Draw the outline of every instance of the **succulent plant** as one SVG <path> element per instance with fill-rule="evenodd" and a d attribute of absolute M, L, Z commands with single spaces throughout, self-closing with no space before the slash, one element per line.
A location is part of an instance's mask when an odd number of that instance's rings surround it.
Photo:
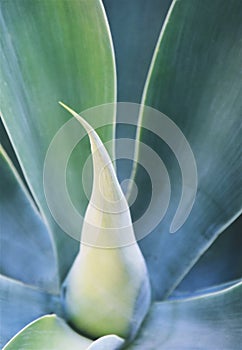
<path fill-rule="evenodd" d="M 1 113 L 3 124 L 1 128 L 2 145 L 0 150 L 1 184 L 1 262 L 0 266 L 1 344 L 5 350 L 120 349 L 172 349 L 217 349 L 240 350 L 242 338 L 242 239 L 239 233 L 242 196 L 240 171 L 241 127 L 241 86 L 242 28 L 241 24 L 242 4 L 240 0 L 189 0 L 159 1 L 135 0 L 129 1 L 101 0 L 1 0 Z M 62 199 L 62 189 L 67 189 L 77 212 L 85 218 L 82 222 L 72 218 Z M 112 162 L 118 157 L 120 138 L 132 151 L 132 162 Z M 125 105 L 119 101 L 125 101 L 138 118 L 135 122 L 119 120 L 119 112 Z M 157 186 L 142 165 L 145 151 L 154 153 L 157 161 L 149 164 Z M 61 226 L 62 219 L 77 230 L 80 237 L 73 236 Z M 152 190 L 155 195 L 151 216 L 138 224 L 152 201 Z M 132 178 L 125 196 L 120 184 L 126 176 Z M 85 167 L 89 158 L 93 163 L 93 170 Z M 88 201 L 85 185 L 91 187 Z M 87 185 L 81 176 L 86 170 Z M 61 174 L 64 186 L 57 182 Z M 162 132 L 157 134 L 160 123 Z M 136 185 L 138 192 L 133 198 Z M 62 160 L 68 156 L 68 163 Z M 152 230 L 147 229 L 151 222 Z"/>

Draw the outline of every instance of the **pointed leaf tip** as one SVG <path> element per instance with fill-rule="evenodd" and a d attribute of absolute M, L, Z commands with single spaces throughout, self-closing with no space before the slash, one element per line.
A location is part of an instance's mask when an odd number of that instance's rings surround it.
<path fill-rule="evenodd" d="M 57 102 L 65 109 L 75 117 L 82 125 L 89 134 L 90 131 L 94 131 L 94 130 L 89 123 L 88 124 L 84 118 L 83 118 L 76 112 L 68 106 L 62 102 L 61 101 Z"/>
<path fill-rule="evenodd" d="M 67 317 L 72 324 L 82 332 L 95 338 L 112 333 L 122 337 L 131 337 L 135 334 L 149 307 L 150 301 L 150 288 L 148 275 L 143 257 L 136 242 L 128 205 L 118 182 L 115 171 L 108 153 L 96 132 L 86 121 L 70 108 L 61 103 L 83 126 L 88 133 L 91 145 L 93 164 L 93 185 L 91 197 L 86 212 L 82 230 L 80 251 L 70 271 L 64 284 L 65 288 L 65 305 Z"/>
<path fill-rule="evenodd" d="M 125 228 L 132 227 L 132 223 L 127 202 L 117 179 L 116 173 L 109 155 L 99 136 L 89 123 L 72 109 L 61 102 L 60 104 L 78 120 L 86 131 L 90 140 L 93 163 L 93 172 L 94 174 L 92 194 L 90 200 L 89 207 L 93 207 L 93 209 L 96 214 L 86 215 L 85 220 L 94 227 L 98 227 L 98 230 L 102 224 L 103 221 L 106 229 L 111 228 L 120 230 Z M 125 236 L 130 240 L 126 243 L 135 242 L 135 237 L 132 229 L 126 232 Z M 121 245 L 118 242 L 122 236 L 121 232 L 117 232 L 118 237 L 118 241 L 112 243 L 115 247 Z M 89 227 L 88 234 L 88 241 L 90 244 L 90 234 L 91 230 Z M 115 214 L 120 214 L 120 217 L 114 217 Z M 111 233 L 114 237 L 114 232 Z M 100 220 L 97 220 L 98 216 Z"/>

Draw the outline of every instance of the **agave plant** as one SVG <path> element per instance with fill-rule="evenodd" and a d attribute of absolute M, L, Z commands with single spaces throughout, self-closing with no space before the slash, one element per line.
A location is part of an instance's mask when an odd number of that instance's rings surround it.
<path fill-rule="evenodd" d="M 1 88 L 2 142 L 0 163 L 1 169 L 1 210 L 2 216 L 0 290 L 1 299 L 1 345 L 5 350 L 16 349 L 54 350 L 69 349 L 220 349 L 231 350 L 240 349 L 242 338 L 242 270 L 241 237 L 239 233 L 242 194 L 239 170 L 241 100 L 239 96 L 241 89 L 242 28 L 241 23 L 242 5 L 240 0 L 197 0 L 151 1 L 122 1 L 106 0 L 103 5 L 100 0 L 12 0 L 1 1 Z M 72 201 L 85 218 L 82 225 L 80 241 L 72 238 L 57 224 L 45 194 L 43 182 L 44 167 L 49 147 L 58 132 L 70 120 L 75 129 L 63 135 L 50 171 L 58 173 L 58 159 L 81 131 L 88 134 L 71 154 L 66 171 L 66 182 Z M 170 233 L 171 223 L 181 196 L 179 189 L 186 179 L 181 178 L 178 163 L 169 147 L 146 127 L 150 121 L 144 106 L 149 106 L 169 117 L 185 136 L 191 146 L 197 166 L 198 186 L 194 206 L 188 201 L 186 208 L 191 208 L 191 213 L 174 234 Z M 167 214 L 146 238 L 136 241 L 135 220 L 141 216 L 149 202 L 152 185 L 139 165 L 143 150 L 140 143 L 148 144 L 165 162 L 172 184 L 172 194 Z M 130 125 L 118 124 L 116 114 L 117 100 L 141 103 L 135 139 L 134 163 L 117 163 L 117 171 L 113 165 L 115 137 L 133 137 L 134 131 Z M 93 177 L 89 174 L 92 187 L 91 198 L 87 200 L 81 176 L 90 153 L 93 161 Z M 135 182 L 139 191 L 136 200 L 130 208 L 118 181 L 130 173 L 132 180 L 127 196 L 132 194 Z M 104 104 L 109 106 L 108 112 L 103 114 L 102 128 L 97 128 L 100 109 Z M 161 177 L 161 185 L 156 194 L 158 203 L 165 195 Z M 96 244 L 86 244 L 93 234 Z M 62 108 L 57 101 L 64 101 L 69 107 Z M 125 236 L 131 244 L 119 244 Z M 109 153 L 103 144 L 108 141 L 110 146 Z M 59 195 L 54 182 L 49 185 Z M 115 202 L 119 211 L 112 212 Z M 64 211 L 63 216 L 68 221 L 68 214 Z M 59 201 L 56 205 L 62 208 L 63 203 Z"/>

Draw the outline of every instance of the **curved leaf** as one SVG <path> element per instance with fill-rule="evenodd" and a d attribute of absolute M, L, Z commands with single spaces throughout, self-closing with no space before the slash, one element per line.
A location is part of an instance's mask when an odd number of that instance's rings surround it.
<path fill-rule="evenodd" d="M 117 350 L 121 349 L 123 344 L 124 344 L 124 340 L 121 338 L 115 335 L 108 335 L 100 338 L 95 341 L 89 346 L 87 350 Z"/>
<path fill-rule="evenodd" d="M 0 338 L 1 339 L 0 344 L 1 347 L 21 329 L 27 325 L 28 323 L 45 314 L 55 312 L 62 313 L 61 306 L 58 298 L 34 288 L 0 275 L 0 298 L 1 302 L 0 307 L 0 317 L 1 321 Z"/>
<path fill-rule="evenodd" d="M 4 350 L 15 350 L 19 349 L 30 350 L 64 350 L 68 349 L 79 350 L 86 350 L 93 341 L 81 336 L 70 328 L 65 322 L 65 321 L 55 315 L 46 315 L 36 320 L 28 325 L 15 336 L 4 348 Z"/>
<path fill-rule="evenodd" d="M 120 338 L 114 335 L 110 335 L 100 338 L 95 341 L 93 341 L 78 334 L 67 325 L 64 320 L 54 315 L 46 315 L 36 320 L 29 324 L 11 339 L 2 350 L 15 350 L 19 349 L 30 350 L 64 350 L 68 349 L 77 350 L 119 350 L 124 341 Z"/>
<path fill-rule="evenodd" d="M 174 291 L 171 295 L 168 300 L 186 299 L 202 295 L 220 291 L 224 290 L 242 281 L 241 277 L 240 279 L 235 280 L 228 282 L 220 284 L 216 284 L 206 288 L 197 289 L 197 290 L 191 292 L 187 292 L 179 291 L 178 289 Z"/>
<path fill-rule="evenodd" d="M 234 350 L 238 350 L 241 348 L 242 334 L 241 330 L 242 318 L 242 282 L 241 282 L 225 290 L 211 294 L 181 301 L 163 302 L 158 302 L 154 303 L 149 314 L 142 327 L 135 341 L 128 349 L 133 350 L 140 349 L 144 350 L 159 349 L 171 350 L 206 349 L 221 350 L 219 349 Z"/>
<path fill-rule="evenodd" d="M 1 144 L 5 150 L 12 162 L 23 181 L 24 181 L 24 177 L 21 170 L 20 166 L 18 162 L 14 151 L 12 146 L 5 129 L 1 119 L 0 117 L 0 138 Z"/>
<path fill-rule="evenodd" d="M 78 243 L 71 239 L 61 231 L 52 218 L 46 204 L 43 188 L 43 167 L 46 152 L 53 137 L 67 119 L 65 113 L 59 108 L 57 101 L 63 99 L 74 106 L 79 110 L 114 101 L 116 93 L 115 70 L 112 45 L 106 19 L 101 2 L 93 0 L 49 1 L 14 0 L 1 2 L 1 15 L 0 19 L 1 33 L 1 51 L 2 55 L 1 70 L 1 101 L 4 124 L 7 130 L 29 186 L 38 205 L 47 220 L 52 232 L 56 244 L 61 278 L 64 277 L 77 252 Z M 85 210 L 87 202 L 81 183 L 80 171 L 90 150 L 87 142 L 81 145 L 82 153 L 75 150 L 68 164 L 67 177 L 73 201 L 79 203 L 81 208 Z M 113 127 L 103 129 L 101 135 L 105 141 L 113 137 Z M 112 124 L 114 117 L 114 113 L 110 113 L 106 118 L 106 124 Z M 62 146 L 72 140 L 68 139 L 63 139 Z"/>
<path fill-rule="evenodd" d="M 216 240 L 188 273 L 174 292 L 191 292 L 203 288 L 216 285 L 234 280 L 242 277 L 242 234 L 241 236 L 242 215 L 237 220 L 228 227 Z"/>
<path fill-rule="evenodd" d="M 26 190 L 11 162 L 0 145 L 0 169 L 1 173 L 0 188 L 1 192 L 0 205 L 1 228 L 0 243 L 1 248 L 0 261 L 0 273 L 7 276 L 38 287 L 47 291 L 56 293 L 58 289 L 57 266 L 56 261 L 48 232 L 39 214 L 35 205 Z"/>
<path fill-rule="evenodd" d="M 79 253 L 71 268 L 64 285 L 65 308 L 68 320 L 78 329 L 94 338 L 113 333 L 126 338 L 133 338 L 149 308 L 150 302 L 150 288 L 149 279 L 144 259 L 136 242 L 128 204 L 119 184 L 109 155 L 98 135 L 88 122 L 70 108 L 61 103 L 80 123 L 88 134 L 91 146 L 93 165 L 93 183 L 91 197 L 85 215 L 81 236 L 81 243 Z"/>
<path fill-rule="evenodd" d="M 169 7 L 172 0 L 154 0 L 150 1 L 142 0 L 123 0 L 121 1 L 103 0 L 110 26 L 114 44 L 118 78 L 117 81 L 118 101 L 131 102 L 139 103 L 142 96 L 142 92 L 146 77 L 161 27 Z"/>
<path fill-rule="evenodd" d="M 125 0 L 119 1 L 107 0 L 103 0 L 110 26 L 115 50 L 115 54 L 117 69 L 117 101 L 141 103 L 142 92 L 149 66 L 158 37 L 161 28 L 170 4 L 173 0 L 154 0 L 150 1 L 144 0 Z M 135 139 L 135 129 L 126 124 L 122 124 L 122 119 L 117 112 L 117 118 L 116 133 L 117 138 L 128 138 Z M 128 179 L 132 168 L 132 163 L 124 159 L 116 162 L 119 180 Z M 115 150 L 119 151 L 119 145 L 117 142 Z"/>
<path fill-rule="evenodd" d="M 174 1 L 159 39 L 147 79 L 143 97 L 143 103 L 161 111 L 175 122 L 187 139 L 196 159 L 198 171 L 198 192 L 194 207 L 186 223 L 173 235 L 169 235 L 169 229 L 178 204 L 181 191 L 181 179 L 179 167 L 174 155 L 169 148 L 155 137 L 143 129 L 139 130 L 140 141 L 145 142 L 157 152 L 165 162 L 171 179 L 172 189 L 171 205 L 165 218 L 152 234 L 145 238 L 140 244 L 148 265 L 156 297 L 163 298 L 175 288 L 185 275 L 221 232 L 238 216 L 241 209 L 242 188 L 239 173 L 239 157 L 241 146 L 241 138 L 239 134 L 241 105 L 240 93 L 241 89 L 241 42 L 242 30 L 241 21 L 242 9 L 241 2 L 237 0 L 226 2 L 217 1 L 195 1 Z M 143 198 L 148 190 L 147 186 L 138 170 L 135 179 Z M 141 115 L 140 123 L 148 122 L 148 115 Z M 143 203 L 140 203 L 133 214 L 137 216 Z"/>

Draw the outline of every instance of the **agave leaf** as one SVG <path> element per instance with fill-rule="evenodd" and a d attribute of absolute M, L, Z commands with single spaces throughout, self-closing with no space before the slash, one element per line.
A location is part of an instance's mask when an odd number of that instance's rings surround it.
<path fill-rule="evenodd" d="M 189 142 L 197 163 L 198 173 L 198 191 L 194 207 L 187 221 L 173 236 L 169 234 L 170 226 L 179 202 L 181 190 L 180 170 L 175 157 L 167 146 L 163 144 L 158 145 L 157 138 L 143 129 L 139 130 L 140 141 L 150 144 L 165 162 L 171 179 L 172 189 L 171 205 L 165 218 L 152 234 L 139 243 L 146 260 L 157 299 L 162 298 L 171 292 L 221 232 L 238 216 L 241 209 L 241 178 L 239 174 L 239 159 L 241 139 L 239 135 L 241 104 L 240 94 L 241 88 L 241 44 L 242 28 L 241 23 L 242 7 L 240 1 L 234 0 L 227 2 L 216 1 L 196 1 L 174 1 L 159 38 L 146 83 L 142 102 L 161 111 L 175 122 Z M 135 179 L 143 199 L 147 191 L 147 185 L 138 170 Z M 137 215 L 142 210 L 140 202 L 133 214 Z M 145 114 L 140 119 L 141 124 L 148 120 Z M 135 153 L 142 157 L 142 153 Z"/>
<path fill-rule="evenodd" d="M 2 122 L 1 117 L 0 119 L 0 141 L 2 146 L 5 150 L 9 157 L 13 163 L 17 171 L 23 180 L 24 182 L 24 177 L 21 170 L 20 166 L 18 162 L 14 151 L 12 146 L 5 129 Z"/>
<path fill-rule="evenodd" d="M 124 344 L 124 340 L 121 338 L 115 335 L 108 335 L 100 338 L 95 341 L 89 346 L 87 350 L 117 350 L 121 349 L 123 344 Z"/>
<path fill-rule="evenodd" d="M 144 0 L 123 0 L 121 1 L 103 0 L 109 22 L 114 44 L 117 69 L 117 99 L 120 101 L 140 103 L 142 95 L 143 88 L 151 59 L 159 34 L 162 24 L 164 20 L 170 4 L 172 0 L 154 0 L 150 1 Z M 135 128 L 122 123 L 122 118 L 119 117 L 119 113 L 117 113 L 117 117 L 116 134 L 117 138 L 126 138 L 135 139 Z M 132 168 L 132 162 L 123 159 L 116 162 L 118 178 L 121 181 L 129 178 Z M 120 144 L 116 143 L 116 156 L 119 154 Z"/>
<path fill-rule="evenodd" d="M 241 348 L 242 334 L 241 330 L 242 318 L 241 310 L 242 308 L 242 281 L 233 286 L 222 291 L 206 295 L 181 301 L 163 302 L 155 302 L 136 339 L 128 349 L 136 350 L 140 349 L 144 350 L 153 349 L 177 350 L 198 349 L 208 349 L 221 350 L 219 349 L 238 350 Z"/>
<path fill-rule="evenodd" d="M 179 285 L 175 292 L 189 292 L 196 291 L 202 288 L 206 288 L 209 286 L 219 285 L 223 282 L 228 282 L 242 277 L 242 237 L 241 233 L 242 217 L 240 217 L 223 232 L 210 247 L 184 278 L 184 279 Z"/>
<path fill-rule="evenodd" d="M 154 0 L 150 1 L 142 0 L 123 0 L 121 1 L 103 0 L 109 22 L 115 48 L 115 55 L 116 59 L 118 80 L 117 81 L 118 101 L 132 102 L 139 103 L 141 99 L 143 87 L 152 57 L 162 24 L 164 20 L 170 4 L 173 0 Z M 127 131 L 127 125 L 124 130 Z"/>
<path fill-rule="evenodd" d="M 184 292 L 177 290 L 175 290 L 169 298 L 169 300 L 186 299 L 191 298 L 197 296 L 208 294 L 215 292 L 221 291 L 226 289 L 242 281 L 241 277 L 240 279 L 235 280 L 228 282 L 220 284 L 216 284 L 212 286 L 205 288 L 197 289 L 196 291 L 188 292 Z"/>
<path fill-rule="evenodd" d="M 66 115 L 58 107 L 57 103 L 58 99 L 64 99 L 80 110 L 101 104 L 114 101 L 116 92 L 114 59 L 109 31 L 101 2 L 92 0 L 52 1 L 13 0 L 1 2 L 1 53 L 2 57 L 1 68 L 1 105 L 4 124 L 11 140 L 27 181 L 35 200 L 50 226 L 56 244 L 61 278 L 64 277 L 78 249 L 78 244 L 59 229 L 52 219 L 45 200 L 43 188 L 43 168 L 46 151 L 54 135 L 66 121 Z M 84 211 L 87 203 L 81 183 L 80 174 L 84 161 L 89 153 L 89 146 L 85 142 L 81 145 L 82 153 L 74 153 L 68 165 L 67 177 L 73 201 L 77 203 L 77 197 L 81 207 Z M 102 129 L 102 136 L 104 140 L 109 139 L 113 136 L 113 127 Z M 112 123 L 114 118 L 113 112 L 105 117 L 107 124 Z M 71 140 L 65 138 L 62 143 L 62 147 Z"/>
<path fill-rule="evenodd" d="M 11 279 L 0 275 L 0 298 L 1 302 L 0 307 L 0 317 L 1 321 L 0 338 L 1 339 L 0 344 L 1 347 L 21 329 L 38 317 L 48 313 L 56 312 L 61 314 L 61 306 L 57 297 L 37 289 Z"/>
<path fill-rule="evenodd" d="M 1 175 L 0 188 L 1 192 L 0 205 L 1 228 L 0 243 L 1 248 L 0 261 L 0 273 L 12 278 L 40 288 L 50 292 L 57 292 L 58 288 L 57 269 L 56 258 L 54 254 L 49 235 L 36 207 L 26 190 L 20 178 L 4 150 L 0 147 L 0 165 Z"/>
<path fill-rule="evenodd" d="M 74 331 L 66 324 L 64 320 L 54 315 L 46 315 L 41 317 L 29 324 L 11 339 L 6 345 L 3 350 L 15 350 L 19 349 L 30 350 L 64 350 L 68 349 L 79 350 L 118 350 L 123 343 L 122 339 L 114 335 L 110 335 L 99 339 L 93 342 L 93 341 L 80 335 Z"/>
<path fill-rule="evenodd" d="M 86 350 L 92 342 L 91 340 L 86 338 L 79 335 L 68 326 L 65 321 L 55 315 L 46 315 L 36 320 L 29 324 L 16 335 L 4 348 L 4 350 L 14 350 L 18 349 L 33 350 L 33 349 L 38 350 L 62 350 L 71 349 Z"/>
<path fill-rule="evenodd" d="M 95 338 L 104 335 L 113 333 L 125 338 L 134 336 L 146 313 L 150 302 L 150 287 L 145 263 L 135 239 L 128 205 L 120 187 L 109 155 L 95 130 L 81 117 L 68 107 L 61 103 L 81 124 L 88 134 L 91 145 L 94 174 L 92 193 L 86 213 L 82 231 L 80 251 L 65 281 L 65 305 L 67 317 L 72 324 L 81 331 Z"/>

